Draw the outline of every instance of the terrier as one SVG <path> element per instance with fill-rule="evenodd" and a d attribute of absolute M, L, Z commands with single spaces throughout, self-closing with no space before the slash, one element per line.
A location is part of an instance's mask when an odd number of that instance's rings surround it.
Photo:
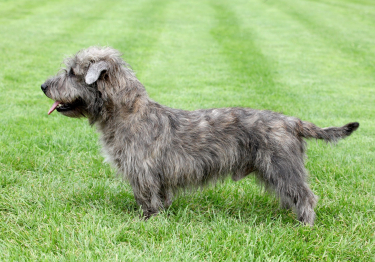
<path fill-rule="evenodd" d="M 104 152 L 111 162 L 131 185 L 137 202 L 141 207 L 146 219 L 171 205 L 173 195 L 184 189 L 205 186 L 229 176 L 236 182 L 252 173 L 266 188 L 280 198 L 282 207 L 291 208 L 296 212 L 298 220 L 306 224 L 313 225 L 315 217 L 314 208 L 318 199 L 307 185 L 307 171 L 304 164 L 306 142 L 304 138 L 322 139 L 328 142 L 335 142 L 348 136 L 359 127 L 359 123 L 353 122 L 340 127 L 321 128 L 297 118 L 270 111 L 245 108 L 225 108 L 188 111 L 166 107 L 151 100 L 148 96 L 144 87 L 127 64 L 122 60 L 121 55 L 117 50 L 107 47 L 90 47 L 65 60 L 66 67 L 58 75 L 47 80 L 41 87 L 46 96 L 55 101 L 48 114 L 55 110 L 68 117 L 87 117 L 91 125 L 95 124 L 100 132 Z"/>

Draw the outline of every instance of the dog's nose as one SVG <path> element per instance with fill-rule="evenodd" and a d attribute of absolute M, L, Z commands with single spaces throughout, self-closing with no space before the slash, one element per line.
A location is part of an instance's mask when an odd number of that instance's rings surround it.
<path fill-rule="evenodd" d="M 42 91 L 45 93 L 48 87 L 44 82 L 41 86 Z"/>

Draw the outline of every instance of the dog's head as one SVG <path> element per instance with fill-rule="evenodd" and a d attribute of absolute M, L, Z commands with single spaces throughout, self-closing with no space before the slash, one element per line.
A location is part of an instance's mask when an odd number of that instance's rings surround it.
<path fill-rule="evenodd" d="M 121 54 L 116 50 L 108 47 L 91 47 L 80 51 L 75 56 L 65 59 L 65 68 L 60 71 L 57 75 L 48 79 L 41 87 L 46 96 L 55 101 L 48 113 L 49 115 L 55 110 L 66 116 L 73 117 L 87 117 L 91 120 L 95 121 L 100 115 L 105 107 L 116 102 L 114 98 L 119 95 L 119 91 L 127 86 L 127 82 L 132 81 L 137 81 L 133 72 L 121 58 Z"/>

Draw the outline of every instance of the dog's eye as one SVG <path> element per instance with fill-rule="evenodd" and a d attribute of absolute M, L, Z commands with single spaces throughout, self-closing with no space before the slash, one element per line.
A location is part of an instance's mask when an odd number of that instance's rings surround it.
<path fill-rule="evenodd" d="M 71 68 L 69 72 L 69 76 L 75 76 L 75 74 L 73 68 Z"/>

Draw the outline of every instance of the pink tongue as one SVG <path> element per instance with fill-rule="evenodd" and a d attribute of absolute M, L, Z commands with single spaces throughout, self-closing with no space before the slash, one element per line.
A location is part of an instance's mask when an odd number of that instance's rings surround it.
<path fill-rule="evenodd" d="M 52 113 L 61 102 L 58 101 L 54 102 L 54 103 L 50 109 L 49 108 L 48 115 L 50 115 Z"/>

